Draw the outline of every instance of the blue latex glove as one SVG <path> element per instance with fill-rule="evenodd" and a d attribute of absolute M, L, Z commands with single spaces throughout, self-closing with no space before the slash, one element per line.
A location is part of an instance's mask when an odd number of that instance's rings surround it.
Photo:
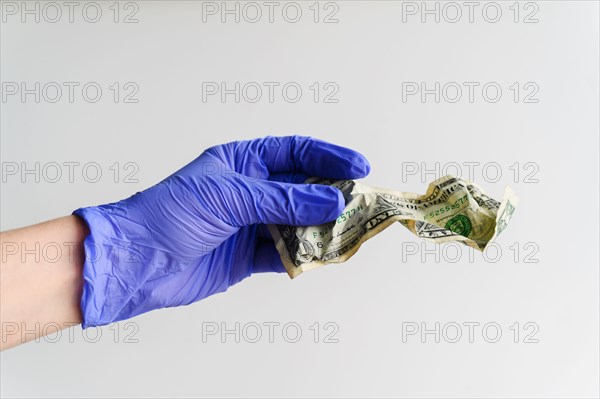
<path fill-rule="evenodd" d="M 334 220 L 344 209 L 344 200 L 339 189 L 322 185 L 300 184 L 308 175 L 340 179 L 356 179 L 366 176 L 370 169 L 368 161 L 358 152 L 311 138 L 294 136 L 290 137 L 268 137 L 256 140 L 235 142 L 210 148 L 192 162 L 158 184 L 117 203 L 78 209 L 74 213 L 85 220 L 91 232 L 85 241 L 84 285 L 81 305 L 84 328 L 102 325 L 129 318 L 154 309 L 185 305 L 222 291 L 256 272 L 271 271 L 284 272 L 284 267 L 264 224 L 317 225 Z"/>

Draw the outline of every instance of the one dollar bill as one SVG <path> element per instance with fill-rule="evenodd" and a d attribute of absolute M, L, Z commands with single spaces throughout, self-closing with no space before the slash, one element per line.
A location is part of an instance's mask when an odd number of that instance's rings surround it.
<path fill-rule="evenodd" d="M 458 241 L 481 251 L 505 229 L 512 216 L 518 201 L 513 191 L 507 186 L 502 203 L 490 197 L 476 184 L 451 176 L 445 176 L 431 183 L 426 193 L 421 195 L 367 186 L 352 180 L 335 180 L 319 178 L 308 179 L 307 183 L 331 185 L 340 189 L 344 196 L 346 204 L 344 211 L 336 220 L 322 225 L 303 227 L 279 225 L 270 225 L 269 229 L 289 276 L 293 278 L 303 272 L 330 263 L 340 263 L 349 259 L 365 241 L 374 236 L 395 222 L 399 222 L 420 238 L 438 243 Z"/>

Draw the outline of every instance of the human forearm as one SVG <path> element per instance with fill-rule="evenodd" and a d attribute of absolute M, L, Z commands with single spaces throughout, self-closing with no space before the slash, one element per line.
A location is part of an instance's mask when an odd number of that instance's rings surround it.
<path fill-rule="evenodd" d="M 0 348 L 5 349 L 81 322 L 80 300 L 83 282 L 82 271 L 84 259 L 83 241 L 88 233 L 88 229 L 84 221 L 76 216 L 68 216 L 31 226 L 0 233 L 1 251 L 0 286 L 0 318 L 2 325 L 2 336 Z"/>

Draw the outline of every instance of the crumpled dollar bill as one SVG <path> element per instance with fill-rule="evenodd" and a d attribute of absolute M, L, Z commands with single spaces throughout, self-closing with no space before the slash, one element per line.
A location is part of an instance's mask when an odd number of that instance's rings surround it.
<path fill-rule="evenodd" d="M 415 194 L 368 186 L 354 180 L 335 180 L 311 177 L 306 183 L 331 185 L 340 189 L 344 196 L 346 204 L 344 211 L 335 221 L 317 226 L 296 226 L 272 225 L 268 226 L 289 276 L 293 278 L 305 271 L 331 263 L 340 263 L 349 259 L 363 243 L 395 222 L 399 222 L 420 238 L 438 243 L 457 241 L 481 251 L 505 229 L 515 210 L 518 200 L 511 188 L 507 186 L 502 203 L 490 197 L 476 184 L 453 176 L 445 176 L 431 183 L 424 195 Z"/>

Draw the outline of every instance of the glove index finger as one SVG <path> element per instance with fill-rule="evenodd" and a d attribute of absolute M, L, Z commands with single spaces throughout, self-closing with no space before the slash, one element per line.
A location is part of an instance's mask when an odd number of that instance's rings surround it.
<path fill-rule="evenodd" d="M 367 159 L 357 151 L 321 140 L 310 137 L 300 136 L 288 136 L 284 137 L 266 137 L 262 139 L 256 140 L 256 149 L 259 156 L 266 166 L 270 173 L 299 172 L 309 175 L 335 179 L 356 179 L 364 177 L 370 172 L 370 165 Z"/>

